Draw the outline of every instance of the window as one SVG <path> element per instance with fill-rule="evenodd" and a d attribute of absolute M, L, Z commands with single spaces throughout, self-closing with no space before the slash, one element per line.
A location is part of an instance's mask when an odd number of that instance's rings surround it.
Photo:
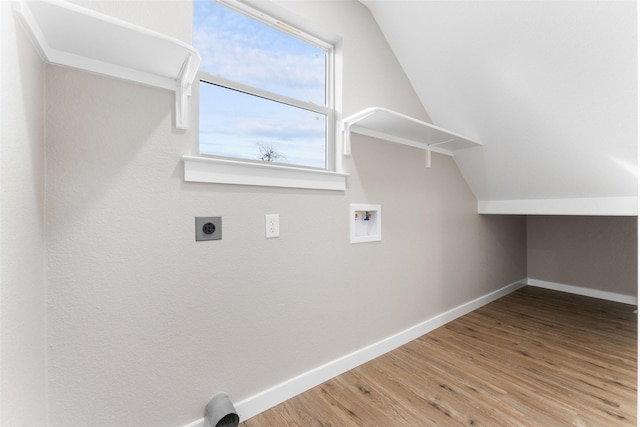
<path fill-rule="evenodd" d="M 336 121 L 334 87 L 334 46 L 300 30 L 277 18 L 269 16 L 235 0 L 194 0 L 193 43 L 202 56 L 196 90 L 198 139 L 195 150 L 199 158 L 213 158 L 231 164 L 251 164 L 276 170 L 303 169 L 335 173 L 338 168 L 336 150 Z"/>

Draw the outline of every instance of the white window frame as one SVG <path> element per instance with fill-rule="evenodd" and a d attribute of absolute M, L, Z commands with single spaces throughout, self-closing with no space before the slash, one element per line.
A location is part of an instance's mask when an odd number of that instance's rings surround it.
<path fill-rule="evenodd" d="M 341 130 L 339 125 L 341 119 L 342 67 L 342 47 L 341 38 L 319 28 L 317 24 L 310 23 L 270 2 L 246 0 L 242 2 L 235 0 L 221 0 L 222 3 L 270 25 L 276 24 L 281 31 L 291 34 L 289 24 L 315 38 L 323 45 L 329 45 L 333 47 L 327 55 L 327 88 L 327 106 L 320 106 L 264 91 L 263 95 L 270 99 L 280 99 L 291 105 L 327 115 L 326 156 L 327 169 L 310 168 L 263 162 L 257 162 L 203 155 L 199 155 L 199 90 L 201 78 L 208 82 L 240 90 L 247 93 L 258 94 L 255 88 L 248 88 L 241 84 L 200 71 L 194 83 L 192 101 L 194 105 L 192 117 L 193 140 L 192 155 L 183 155 L 184 167 L 184 180 L 190 182 L 199 182 L 332 190 L 345 190 L 347 174 L 342 171 L 342 145 Z"/>

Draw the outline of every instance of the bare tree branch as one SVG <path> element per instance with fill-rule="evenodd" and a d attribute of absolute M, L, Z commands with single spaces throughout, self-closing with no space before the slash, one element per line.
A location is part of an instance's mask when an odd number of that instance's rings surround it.
<path fill-rule="evenodd" d="M 256 145 L 258 145 L 260 156 L 258 159 L 268 162 L 276 162 L 280 160 L 284 160 L 285 156 L 281 154 L 274 149 L 272 144 L 269 144 L 260 142 Z"/>

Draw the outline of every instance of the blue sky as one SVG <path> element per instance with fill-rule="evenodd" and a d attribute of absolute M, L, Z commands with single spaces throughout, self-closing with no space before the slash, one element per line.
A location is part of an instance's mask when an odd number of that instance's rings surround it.
<path fill-rule="evenodd" d="M 320 105 L 325 104 L 325 64 L 326 56 L 324 51 L 283 33 L 209 0 L 196 0 L 194 4 L 194 24 L 193 43 L 202 56 L 201 70 L 243 83 Z M 200 82 L 200 136 L 201 152 L 225 156 L 237 156 L 249 159 L 259 158 L 259 144 L 269 145 L 285 157 L 282 162 L 325 168 L 325 138 L 326 120 L 323 115 L 268 101 L 252 96 L 206 84 Z"/>

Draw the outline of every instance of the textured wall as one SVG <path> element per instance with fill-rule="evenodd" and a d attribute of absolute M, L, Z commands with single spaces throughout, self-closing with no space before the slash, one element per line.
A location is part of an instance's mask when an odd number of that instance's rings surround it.
<path fill-rule="evenodd" d="M 354 136 L 353 156 L 344 163 L 350 175 L 346 192 L 317 191 L 183 183 L 181 156 L 190 152 L 192 134 L 173 129 L 173 95 L 167 92 L 51 65 L 47 72 L 47 228 L 49 417 L 51 426 L 180 425 L 200 418 L 210 394 L 225 389 L 236 402 L 526 276 L 525 219 L 520 217 L 488 217 L 476 215 L 476 201 L 451 158 L 434 154 L 433 169 L 424 169 L 424 152 L 364 137 Z M 297 13 L 327 24 L 344 39 L 344 115 L 372 105 L 387 107 L 421 118 L 427 117 L 366 7 L 354 1 L 340 2 L 282 2 Z M 125 18 L 129 9 L 134 23 L 166 21 L 172 35 L 188 34 L 191 22 L 173 9 L 190 6 L 190 2 L 174 2 L 165 8 L 152 2 L 112 2 L 99 7 Z M 349 245 L 349 203 L 382 203 L 382 242 Z M 222 215 L 224 239 L 212 242 L 194 242 L 194 216 Z M 264 214 L 280 213 L 281 238 L 264 239 Z M 176 28 L 175 16 L 183 27 Z"/>
<path fill-rule="evenodd" d="M 12 12 L 11 3 L 2 1 L 0 5 L 1 50 L 0 93 L 1 104 L 0 183 L 0 426 L 41 426 L 46 424 L 45 314 L 44 193 L 44 66 Z"/>
<path fill-rule="evenodd" d="M 617 293 L 624 295 L 637 296 L 638 275 L 637 266 L 638 256 L 637 217 L 595 217 L 561 216 L 530 216 L 527 221 L 527 274 L 529 278 Z"/>

